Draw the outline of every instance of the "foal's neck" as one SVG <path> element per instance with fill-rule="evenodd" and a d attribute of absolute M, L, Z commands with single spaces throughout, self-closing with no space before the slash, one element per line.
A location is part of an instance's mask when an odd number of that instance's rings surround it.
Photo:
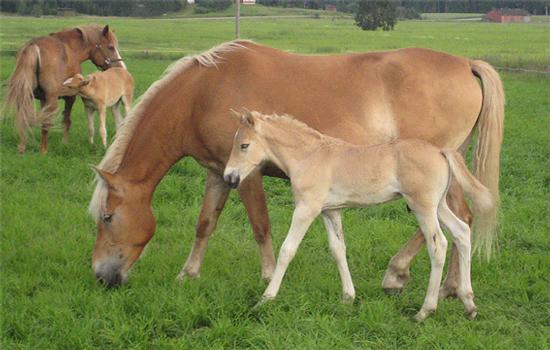
<path fill-rule="evenodd" d="M 269 156 L 274 163 L 288 176 L 294 167 L 313 153 L 326 141 L 323 136 L 312 129 L 308 130 L 299 125 L 295 125 L 291 122 L 280 120 L 275 122 L 263 122 L 261 128 L 262 130 L 261 135 L 268 150 Z"/>

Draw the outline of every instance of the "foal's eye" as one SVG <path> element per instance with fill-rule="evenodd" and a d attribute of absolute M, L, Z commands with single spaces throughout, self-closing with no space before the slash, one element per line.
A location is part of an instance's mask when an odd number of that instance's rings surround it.
<path fill-rule="evenodd" d="M 249 146 L 249 144 L 241 144 L 240 146 L 241 150 L 246 150 Z"/>
<path fill-rule="evenodd" d="M 108 214 L 103 214 L 102 220 L 103 222 L 108 224 L 111 223 L 113 215 L 112 213 Z"/>

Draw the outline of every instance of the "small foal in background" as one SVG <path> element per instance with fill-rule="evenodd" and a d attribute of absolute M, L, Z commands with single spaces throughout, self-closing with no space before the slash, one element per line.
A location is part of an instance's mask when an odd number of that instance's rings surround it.
<path fill-rule="evenodd" d="M 267 115 L 245 111 L 241 117 L 241 125 L 235 136 L 232 151 L 224 172 L 224 180 L 235 189 L 247 176 L 267 162 L 273 163 L 290 178 L 295 207 L 289 232 L 281 248 L 274 275 L 263 296 L 262 301 L 274 299 L 278 292 L 284 274 L 307 230 L 315 218 L 321 213 L 329 238 L 330 247 L 341 277 L 344 301 L 352 302 L 356 294 L 347 263 L 340 209 L 347 207 L 364 207 L 403 197 L 416 216 L 425 237 L 431 262 L 431 271 L 427 293 L 422 307 L 415 317 L 416 321 L 423 321 L 428 315 L 436 310 L 447 246 L 447 241 L 441 230 L 440 222 L 448 229 L 458 248 L 460 273 L 458 296 L 463 303 L 467 316 L 473 319 L 477 314 L 470 277 L 471 247 L 469 226 L 454 215 L 447 205 L 445 197 L 453 177 L 472 200 L 476 218 L 483 219 L 483 214 L 493 207 L 490 192 L 468 170 L 461 155 L 457 151 L 439 149 L 424 141 L 412 139 L 395 141 L 373 146 L 357 146 L 335 138 L 329 137 L 288 116 Z"/>
<path fill-rule="evenodd" d="M 77 74 L 63 82 L 64 87 L 70 90 L 77 90 L 83 101 L 88 119 L 89 142 L 93 144 L 94 136 L 94 125 L 93 114 L 94 110 L 99 111 L 100 123 L 99 130 L 104 147 L 107 147 L 107 133 L 105 124 L 107 109 L 110 106 L 114 117 L 117 131 L 122 121 L 122 116 L 119 109 L 121 101 L 124 104 L 126 116 L 131 108 L 134 86 L 134 82 L 132 77 L 126 69 L 115 67 L 104 71 L 91 74 L 84 78 L 81 74 Z"/>

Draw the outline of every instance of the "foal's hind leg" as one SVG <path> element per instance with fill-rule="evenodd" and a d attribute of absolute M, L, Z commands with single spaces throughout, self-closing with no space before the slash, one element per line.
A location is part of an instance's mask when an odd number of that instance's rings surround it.
<path fill-rule="evenodd" d="M 114 104 L 111 109 L 115 120 L 115 127 L 117 131 L 118 131 L 123 119 L 121 114 L 120 111 L 120 100 Z"/>
<path fill-rule="evenodd" d="M 65 100 L 65 105 L 63 113 L 64 133 L 63 142 L 67 144 L 69 137 L 69 130 L 71 126 L 71 111 L 76 99 L 76 96 L 66 96 L 62 98 Z"/>
<path fill-rule="evenodd" d="M 438 214 L 441 221 L 451 234 L 453 238 L 453 244 L 457 246 L 459 270 L 458 286 L 456 290 L 456 294 L 463 303 L 465 308 L 466 313 L 470 319 L 476 318 L 477 310 L 473 300 L 474 295 L 471 283 L 470 268 L 471 270 L 471 254 L 470 229 L 468 225 L 456 217 L 448 207 L 446 203 L 442 202 L 438 210 Z"/>
<path fill-rule="evenodd" d="M 206 182 L 205 191 L 202 207 L 196 227 L 196 238 L 192 249 L 181 271 L 176 278 L 182 282 L 186 276 L 195 278 L 200 276 L 200 270 L 210 234 L 215 228 L 220 214 L 225 204 L 229 192 L 229 188 L 218 174 L 208 171 Z"/>
<path fill-rule="evenodd" d="M 409 268 L 412 261 L 423 246 L 425 242 L 423 231 L 418 230 L 415 234 L 390 261 L 382 283 L 382 288 L 389 294 L 400 292 L 410 277 Z M 465 201 L 462 190 L 455 180 L 453 180 L 449 189 L 447 197 L 447 201 L 450 207 L 462 221 L 471 224 L 472 218 L 471 213 Z M 440 292 L 440 297 L 456 296 L 456 289 L 458 285 L 459 268 L 457 248 L 453 242 L 451 257 L 449 261 L 449 265 L 448 274 L 443 287 Z"/>
<path fill-rule="evenodd" d="M 458 288 L 460 284 L 460 273 L 461 275 L 459 260 L 459 255 L 457 243 L 453 241 L 451 256 L 449 263 L 447 276 L 439 294 L 439 298 L 458 297 Z M 447 202 L 448 206 L 456 216 L 458 218 L 469 226 L 472 224 L 472 215 L 465 201 L 463 191 L 456 181 L 452 180 L 448 191 Z M 468 230 L 468 241 L 470 238 L 470 230 Z"/>
<path fill-rule="evenodd" d="M 343 298 L 344 303 L 352 303 L 355 297 L 355 292 L 353 283 L 347 262 L 346 253 L 346 249 L 341 220 L 341 214 L 340 210 L 326 210 L 322 212 L 324 224 L 328 234 L 328 238 L 331 252 L 338 268 L 342 284 Z"/>

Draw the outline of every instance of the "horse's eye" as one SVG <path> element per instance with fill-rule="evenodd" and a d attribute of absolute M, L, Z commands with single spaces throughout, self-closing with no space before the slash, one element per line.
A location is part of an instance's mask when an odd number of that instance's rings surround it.
<path fill-rule="evenodd" d="M 113 51 L 114 47 L 113 45 L 109 45 L 108 47 L 111 51 L 112 49 Z"/>
<path fill-rule="evenodd" d="M 111 223 L 113 215 L 114 214 L 111 213 L 107 214 L 103 214 L 103 219 L 102 217 L 103 222 L 109 224 L 107 223 Z"/>
<path fill-rule="evenodd" d="M 246 150 L 249 146 L 249 144 L 241 144 L 240 146 L 241 150 Z"/>

